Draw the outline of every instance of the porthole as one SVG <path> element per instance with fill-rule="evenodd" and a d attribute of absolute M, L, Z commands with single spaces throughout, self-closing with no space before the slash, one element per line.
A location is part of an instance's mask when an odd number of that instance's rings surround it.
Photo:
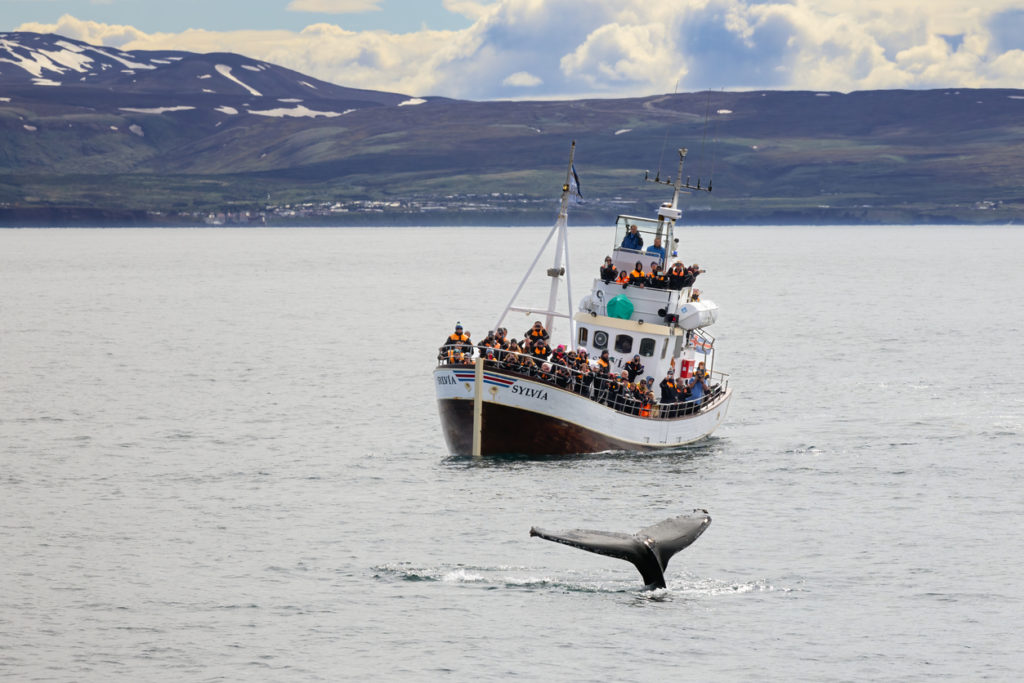
<path fill-rule="evenodd" d="M 633 342 L 633 338 L 629 335 L 621 334 L 616 336 L 614 349 L 618 353 L 626 354 L 632 352 Z"/>
<path fill-rule="evenodd" d="M 608 342 L 608 336 L 606 332 L 602 331 L 595 331 L 593 339 L 593 344 L 596 349 L 602 350 L 607 348 Z"/>

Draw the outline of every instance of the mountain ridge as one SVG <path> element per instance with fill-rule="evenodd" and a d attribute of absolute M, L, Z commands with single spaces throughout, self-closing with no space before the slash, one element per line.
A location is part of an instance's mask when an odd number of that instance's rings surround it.
<path fill-rule="evenodd" d="M 108 221 L 124 210 L 127 223 L 204 221 L 211 215 L 245 214 L 276 222 L 549 224 L 562 180 L 568 143 L 574 138 L 586 203 L 574 210 L 580 218 L 604 221 L 625 207 L 640 214 L 659 199 L 639 182 L 645 169 L 666 176 L 675 171 L 675 141 L 691 146 L 686 172 L 695 179 L 715 177 L 715 193 L 690 198 L 687 218 L 693 222 L 872 223 L 899 222 L 1003 223 L 1024 221 L 1024 115 L 1024 91 L 1004 89 L 852 92 L 768 91 L 666 94 L 635 98 L 558 101 L 481 102 L 360 90 L 332 84 L 266 62 L 228 53 L 197 54 L 177 51 L 125 52 L 51 34 L 0 33 L 0 225 L 65 220 L 84 225 L 89 214 Z"/>

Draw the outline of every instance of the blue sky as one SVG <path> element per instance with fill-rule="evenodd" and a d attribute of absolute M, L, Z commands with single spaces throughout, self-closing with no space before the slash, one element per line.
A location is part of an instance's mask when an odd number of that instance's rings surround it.
<path fill-rule="evenodd" d="M 147 32 L 179 32 L 190 28 L 224 31 L 244 29 L 287 29 L 297 31 L 310 24 L 325 22 L 335 23 L 349 30 L 387 30 L 404 33 L 419 30 L 425 26 L 431 29 L 464 29 L 472 23 L 466 17 L 445 9 L 441 0 L 384 0 L 361 4 L 378 6 L 378 10 L 332 13 L 287 9 L 289 0 L 0 0 L 2 30 L 11 30 L 26 22 L 55 23 L 62 15 L 69 14 L 78 18 L 113 24 L 127 24 Z M 358 9 L 358 3 L 352 3 L 353 8 Z"/>
<path fill-rule="evenodd" d="M 901 88 L 1024 87 L 1024 0 L 741 0 L 202 0 L 0 0 L 0 29 L 54 32 L 89 42 L 126 49 L 174 49 L 201 52 L 229 51 L 271 62 L 341 85 L 419 96 L 435 95 L 476 100 L 647 96 L 674 91 L 773 89 L 836 91 Z"/>

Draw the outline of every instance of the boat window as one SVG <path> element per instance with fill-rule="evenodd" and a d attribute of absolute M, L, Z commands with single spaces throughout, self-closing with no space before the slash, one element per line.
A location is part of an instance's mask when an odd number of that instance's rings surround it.
<path fill-rule="evenodd" d="M 608 336 L 606 332 L 602 331 L 595 331 L 593 339 L 593 344 L 596 349 L 606 349 L 608 345 Z"/>
<path fill-rule="evenodd" d="M 588 329 L 584 327 L 580 327 L 578 335 L 578 345 L 584 345 L 587 343 L 588 335 Z"/>
<path fill-rule="evenodd" d="M 614 350 L 619 353 L 629 353 L 632 351 L 633 343 L 633 339 L 630 335 L 621 334 L 616 336 Z"/>
<path fill-rule="evenodd" d="M 650 338 L 643 338 L 640 343 L 639 352 L 641 356 L 649 357 L 654 355 L 656 344 L 655 340 Z"/>

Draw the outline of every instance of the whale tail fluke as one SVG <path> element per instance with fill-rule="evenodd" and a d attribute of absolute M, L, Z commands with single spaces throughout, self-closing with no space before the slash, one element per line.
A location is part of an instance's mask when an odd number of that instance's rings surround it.
<path fill-rule="evenodd" d="M 712 520 L 706 510 L 694 510 L 693 513 L 676 516 L 642 529 L 635 534 L 577 529 L 560 532 L 551 532 L 535 527 L 530 528 L 530 535 L 600 554 L 629 561 L 638 569 L 647 588 L 665 588 L 664 570 L 672 556 L 690 545 L 706 530 Z"/>

